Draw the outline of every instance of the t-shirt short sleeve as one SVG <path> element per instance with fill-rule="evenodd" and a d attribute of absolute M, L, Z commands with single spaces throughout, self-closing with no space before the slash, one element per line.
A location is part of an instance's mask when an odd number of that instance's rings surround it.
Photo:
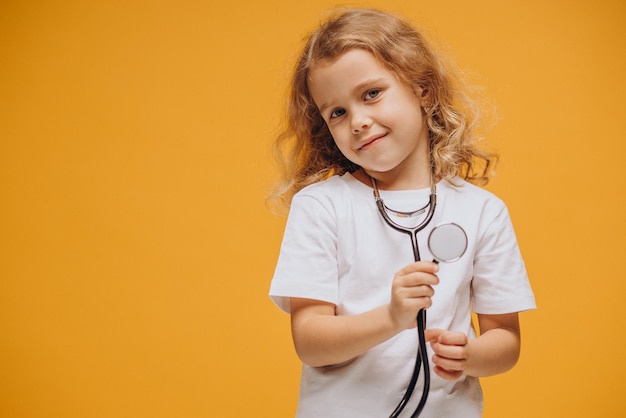
<path fill-rule="evenodd" d="M 270 288 L 270 297 L 282 311 L 290 313 L 289 297 L 299 297 L 323 301 L 336 304 L 338 299 L 337 238 L 337 231 L 336 220 L 332 205 L 324 204 L 321 198 L 300 192 L 293 198 L 281 246 L 279 257 Z"/>
<path fill-rule="evenodd" d="M 507 208 L 502 204 L 496 214 L 485 227 L 484 232 L 477 243 L 477 249 L 474 258 L 474 276 L 472 282 L 472 300 L 473 310 L 478 313 L 491 314 L 500 314 L 516 312 L 532 309 L 536 307 L 533 293 L 530 287 L 525 267 Z"/>

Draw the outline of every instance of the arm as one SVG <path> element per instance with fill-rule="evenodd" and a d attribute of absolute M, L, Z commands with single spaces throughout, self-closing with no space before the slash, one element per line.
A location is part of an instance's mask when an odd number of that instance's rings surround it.
<path fill-rule="evenodd" d="M 346 316 L 336 316 L 334 304 L 315 300 L 291 298 L 291 312 L 292 334 L 296 351 L 303 362 L 311 366 L 316 367 L 342 363 L 358 356 L 402 331 L 416 326 L 416 318 L 418 310 L 432 306 L 431 297 L 434 293 L 432 286 L 439 282 L 435 273 L 439 267 L 433 262 L 419 262 L 408 265 L 396 274 L 392 286 L 390 303 L 358 315 Z"/>
<path fill-rule="evenodd" d="M 481 336 L 475 339 L 471 340 L 463 333 L 440 330 L 428 330 L 426 336 L 435 352 L 432 360 L 435 365 L 435 373 L 447 380 L 456 380 L 464 374 L 477 377 L 483 377 L 502 373 L 512 368 L 516 363 L 519 357 L 521 343 L 518 313 L 495 315 L 477 314 Z"/>
<path fill-rule="evenodd" d="M 480 336 L 472 340 L 462 333 L 451 333 L 441 330 L 431 330 L 427 331 L 431 346 L 435 352 L 433 360 L 436 373 L 444 379 L 453 380 L 460 378 L 464 374 L 477 377 L 482 377 L 502 373 L 512 368 L 518 360 L 521 344 L 518 311 L 534 308 L 534 300 L 508 211 L 500 200 L 491 200 L 483 209 L 483 216 L 477 238 L 473 263 L 472 292 L 472 305 L 479 310 L 509 307 L 516 312 L 496 315 L 478 314 L 478 321 Z"/>

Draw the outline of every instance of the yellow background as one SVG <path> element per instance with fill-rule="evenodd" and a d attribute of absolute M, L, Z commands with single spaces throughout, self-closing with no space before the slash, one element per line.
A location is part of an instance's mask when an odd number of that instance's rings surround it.
<path fill-rule="evenodd" d="M 266 296 L 285 221 L 270 214 L 263 201 L 275 174 L 268 151 L 279 121 L 286 78 L 302 36 L 335 1 L 172 0 L 2 1 L 0 12 L 0 416 L 9 418 L 60 417 L 293 417 L 300 367 L 291 345 L 287 315 L 280 313 Z M 522 315 L 524 354 L 512 372 L 483 380 L 486 400 L 485 417 L 625 417 L 626 289 L 626 210 L 625 139 L 626 8 L 621 0 L 440 1 L 392 0 L 357 3 L 398 11 L 433 31 L 497 106 L 499 119 L 488 142 L 504 157 L 490 188 L 509 204 L 540 309 Z"/>

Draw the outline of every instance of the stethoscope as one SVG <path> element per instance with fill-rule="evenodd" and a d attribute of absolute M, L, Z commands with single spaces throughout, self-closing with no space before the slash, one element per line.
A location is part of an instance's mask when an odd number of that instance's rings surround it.
<path fill-rule="evenodd" d="M 421 261 L 417 239 L 417 233 L 421 231 L 429 224 L 433 217 L 437 201 L 436 186 L 433 175 L 431 173 L 431 190 L 428 204 L 424 207 L 411 212 L 396 211 L 386 206 L 378 191 L 375 179 L 371 177 L 375 202 L 382 217 L 387 224 L 394 229 L 410 236 L 415 261 Z M 452 262 L 461 258 L 467 247 L 467 236 L 463 228 L 453 222 L 445 222 L 434 227 L 428 238 L 428 246 L 436 262 Z M 430 372 L 424 331 L 426 327 L 426 309 L 421 309 L 418 313 L 417 319 L 418 345 L 415 367 L 409 384 L 403 397 L 389 418 L 397 418 L 409 401 L 415 388 L 420 372 L 420 367 L 424 369 L 424 381 L 421 399 L 415 411 L 411 416 L 412 418 L 419 417 L 427 401 L 430 385 Z M 427 215 L 418 225 L 411 227 L 406 227 L 397 223 L 389 216 L 388 211 L 400 217 L 410 217 L 424 213 L 428 207 Z"/>

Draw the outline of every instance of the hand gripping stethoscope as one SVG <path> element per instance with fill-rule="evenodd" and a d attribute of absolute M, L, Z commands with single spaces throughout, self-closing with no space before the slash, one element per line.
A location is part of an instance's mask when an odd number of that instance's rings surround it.
<path fill-rule="evenodd" d="M 421 261 L 417 239 L 417 233 L 424 229 L 430 222 L 434 214 L 437 199 L 436 192 L 436 186 L 433 175 L 431 173 L 431 191 L 428 205 L 413 212 L 401 212 L 388 208 L 380 196 L 375 179 L 371 177 L 375 202 L 384 221 L 392 228 L 410 236 L 415 261 Z M 448 222 L 437 225 L 428 236 L 428 247 L 432 254 L 435 262 L 452 262 L 461 258 L 467 247 L 467 236 L 463 228 L 454 223 Z M 397 418 L 408 402 L 415 388 L 422 365 L 424 370 L 424 381 L 422 395 L 419 403 L 411 417 L 414 418 L 419 416 L 423 409 L 428 396 L 430 385 L 430 373 L 424 331 L 426 327 L 426 309 L 421 309 L 418 313 L 417 319 L 418 345 L 415 367 L 411 379 L 404 395 L 397 407 L 390 416 L 390 418 Z M 417 225 L 413 227 L 405 227 L 395 222 L 387 212 L 391 212 L 402 217 L 409 217 L 426 212 L 426 206 L 428 210 L 425 218 Z"/>

